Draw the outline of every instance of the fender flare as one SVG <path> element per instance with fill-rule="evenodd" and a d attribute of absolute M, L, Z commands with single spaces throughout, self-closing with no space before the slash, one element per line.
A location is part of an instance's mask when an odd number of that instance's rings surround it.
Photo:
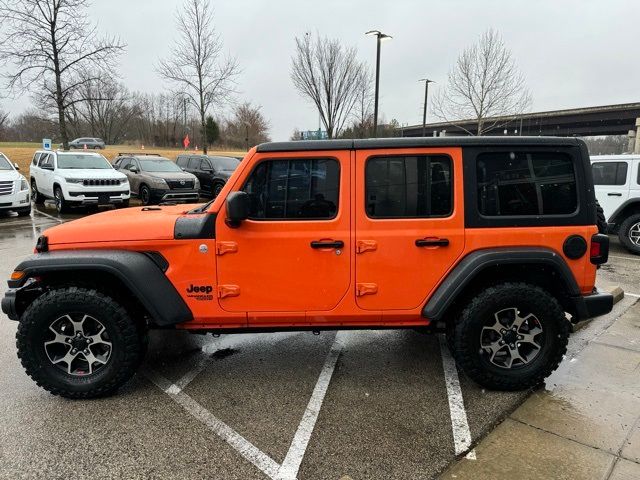
<path fill-rule="evenodd" d="M 550 249 L 542 248 L 518 247 L 510 248 L 497 248 L 477 250 L 464 257 L 450 272 L 430 297 L 422 311 L 423 316 L 433 321 L 440 321 L 447 310 L 477 275 L 487 268 L 502 265 L 543 265 L 551 267 L 558 275 L 570 297 L 579 297 L 581 292 L 571 270 L 562 256 Z"/>
<path fill-rule="evenodd" d="M 622 213 L 625 209 L 631 205 L 638 207 L 640 207 L 640 198 L 631 198 L 622 203 L 613 213 L 607 221 L 609 224 L 613 224 L 618 225 L 624 221 L 624 218 L 621 218 Z"/>
<path fill-rule="evenodd" d="M 110 274 L 115 277 L 136 297 L 149 313 L 156 326 L 168 326 L 192 320 L 194 315 L 164 272 L 168 266 L 166 260 L 156 252 L 147 253 L 123 250 L 61 250 L 31 255 L 21 262 L 15 270 L 24 271 L 25 275 L 18 281 L 9 281 L 9 288 L 20 288 L 28 278 L 52 272 L 98 271 Z"/>

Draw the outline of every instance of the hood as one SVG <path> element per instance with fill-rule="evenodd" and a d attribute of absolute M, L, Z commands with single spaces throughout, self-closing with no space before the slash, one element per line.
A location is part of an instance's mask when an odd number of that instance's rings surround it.
<path fill-rule="evenodd" d="M 66 178 L 81 179 L 127 179 L 126 175 L 111 168 L 105 169 L 58 169 L 59 174 Z"/>
<path fill-rule="evenodd" d="M 18 172 L 12 169 L 10 170 L 0 170 L 0 181 L 14 181 L 20 179 L 24 177 Z"/>
<path fill-rule="evenodd" d="M 144 171 L 143 174 L 153 177 L 171 180 L 193 180 L 196 178 L 193 174 L 186 172 L 152 172 Z"/>
<path fill-rule="evenodd" d="M 173 206 L 142 208 L 138 207 L 116 210 L 111 210 L 81 218 L 46 230 L 43 234 L 47 236 L 49 246 L 83 243 L 118 242 L 133 241 L 158 240 L 173 240 L 176 220 L 197 205 L 177 205 Z M 200 215 L 188 215 L 196 217 Z"/>

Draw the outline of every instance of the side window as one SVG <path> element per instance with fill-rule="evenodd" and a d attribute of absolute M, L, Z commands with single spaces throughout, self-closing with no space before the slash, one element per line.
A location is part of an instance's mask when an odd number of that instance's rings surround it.
<path fill-rule="evenodd" d="M 118 168 L 122 170 L 128 169 L 131 163 L 131 160 L 128 158 L 123 158 L 119 161 Z"/>
<path fill-rule="evenodd" d="M 592 164 L 592 169 L 594 185 L 625 185 L 627 176 L 628 166 L 628 162 L 597 162 Z"/>
<path fill-rule="evenodd" d="M 479 214 L 486 216 L 517 216 L 573 214 L 577 209 L 577 198 L 576 181 L 573 162 L 569 155 L 558 153 L 537 152 L 533 153 L 521 152 L 498 152 L 479 154 L 476 162 L 478 205 Z"/>
<path fill-rule="evenodd" d="M 267 160 L 258 164 L 245 185 L 244 190 L 249 194 L 251 205 L 249 218 L 265 220 L 292 219 L 317 219 L 328 220 L 335 217 L 338 210 L 340 175 L 340 165 L 336 159 L 284 159 L 282 160 Z"/>
<path fill-rule="evenodd" d="M 32 161 L 32 165 L 36 166 L 41 157 L 41 153 L 35 153 Z"/>
<path fill-rule="evenodd" d="M 451 158 L 443 155 L 427 156 L 374 157 L 367 160 L 365 168 L 365 207 L 368 216 L 372 218 L 423 218 L 448 216 L 452 213 L 453 201 Z"/>
<path fill-rule="evenodd" d="M 211 164 L 208 159 L 201 159 L 200 168 L 198 168 L 202 171 L 212 170 L 212 168 Z"/>
<path fill-rule="evenodd" d="M 200 163 L 200 159 L 195 157 L 190 157 L 189 160 L 189 168 L 194 170 L 198 170 L 199 168 Z"/>
<path fill-rule="evenodd" d="M 40 163 L 40 167 L 53 167 L 53 160 L 51 155 L 49 154 L 42 154 L 41 157 Z"/>
<path fill-rule="evenodd" d="M 176 160 L 177 165 L 180 167 L 185 168 L 187 167 L 188 159 L 187 157 L 182 156 L 178 156 Z"/>

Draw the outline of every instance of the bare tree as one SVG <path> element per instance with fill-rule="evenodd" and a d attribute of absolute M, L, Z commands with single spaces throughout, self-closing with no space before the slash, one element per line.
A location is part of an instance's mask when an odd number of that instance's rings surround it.
<path fill-rule="evenodd" d="M 317 37 L 315 42 L 308 33 L 302 38 L 296 37 L 296 52 L 292 58 L 291 77 L 294 85 L 300 94 L 312 101 L 318 110 L 322 122 L 327 132 L 328 138 L 333 138 L 339 135 L 357 102 L 362 82 L 368 78 L 362 73 L 366 67 L 356 59 L 356 49 L 343 47 L 338 40 L 331 40 L 325 37 Z"/>
<path fill-rule="evenodd" d="M 4 111 L 5 110 L 0 109 L 0 136 L 3 136 L 5 130 L 8 126 L 9 121 L 8 123 L 9 116 L 8 112 Z"/>
<path fill-rule="evenodd" d="M 3 20 L 4 31 L 0 43 L 0 59 L 12 65 L 15 70 L 5 75 L 9 89 L 18 93 L 29 91 L 37 96 L 45 106 L 52 107 L 57 111 L 59 130 L 64 149 L 69 148 L 65 112 L 68 107 L 85 100 L 76 92 L 88 79 L 97 81 L 101 78 L 100 73 L 111 68 L 117 56 L 125 47 L 114 38 L 97 38 L 96 27 L 91 25 L 85 12 L 89 4 L 89 0 L 0 0 L 0 16 Z M 88 71 L 96 72 L 96 76 L 89 77 L 83 74 Z"/>
<path fill-rule="evenodd" d="M 477 119 L 478 128 L 476 134 L 480 136 L 493 129 L 500 127 L 501 121 L 498 117 L 523 113 L 531 104 L 531 96 L 510 52 L 506 47 L 498 32 L 491 29 L 482 34 L 477 44 L 465 49 L 448 75 L 446 86 L 434 99 L 434 113 L 441 119 L 456 125 L 455 120 L 459 120 L 472 118 Z"/>
<path fill-rule="evenodd" d="M 214 26 L 213 12 L 208 0 L 187 0 L 176 16 L 178 36 L 168 59 L 160 61 L 157 71 L 164 79 L 174 84 L 198 110 L 200 118 L 201 138 L 205 138 L 206 116 L 211 106 L 218 106 L 228 101 L 235 92 L 235 78 L 240 71 L 236 59 L 222 54 L 223 43 Z M 207 144 L 203 141 L 203 151 L 207 153 Z"/>
<path fill-rule="evenodd" d="M 270 140 L 268 133 L 270 125 L 262 113 L 260 106 L 253 106 L 249 102 L 245 102 L 234 109 L 233 117 L 224 122 L 221 134 L 222 142 L 229 146 L 236 148 L 247 148 Z"/>

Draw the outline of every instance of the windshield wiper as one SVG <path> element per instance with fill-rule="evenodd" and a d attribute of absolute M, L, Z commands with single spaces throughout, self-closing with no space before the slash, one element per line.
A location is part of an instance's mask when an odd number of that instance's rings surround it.
<path fill-rule="evenodd" d="M 193 209 L 187 212 L 189 214 L 196 214 L 203 213 L 215 200 L 215 198 L 199 207 Z"/>

